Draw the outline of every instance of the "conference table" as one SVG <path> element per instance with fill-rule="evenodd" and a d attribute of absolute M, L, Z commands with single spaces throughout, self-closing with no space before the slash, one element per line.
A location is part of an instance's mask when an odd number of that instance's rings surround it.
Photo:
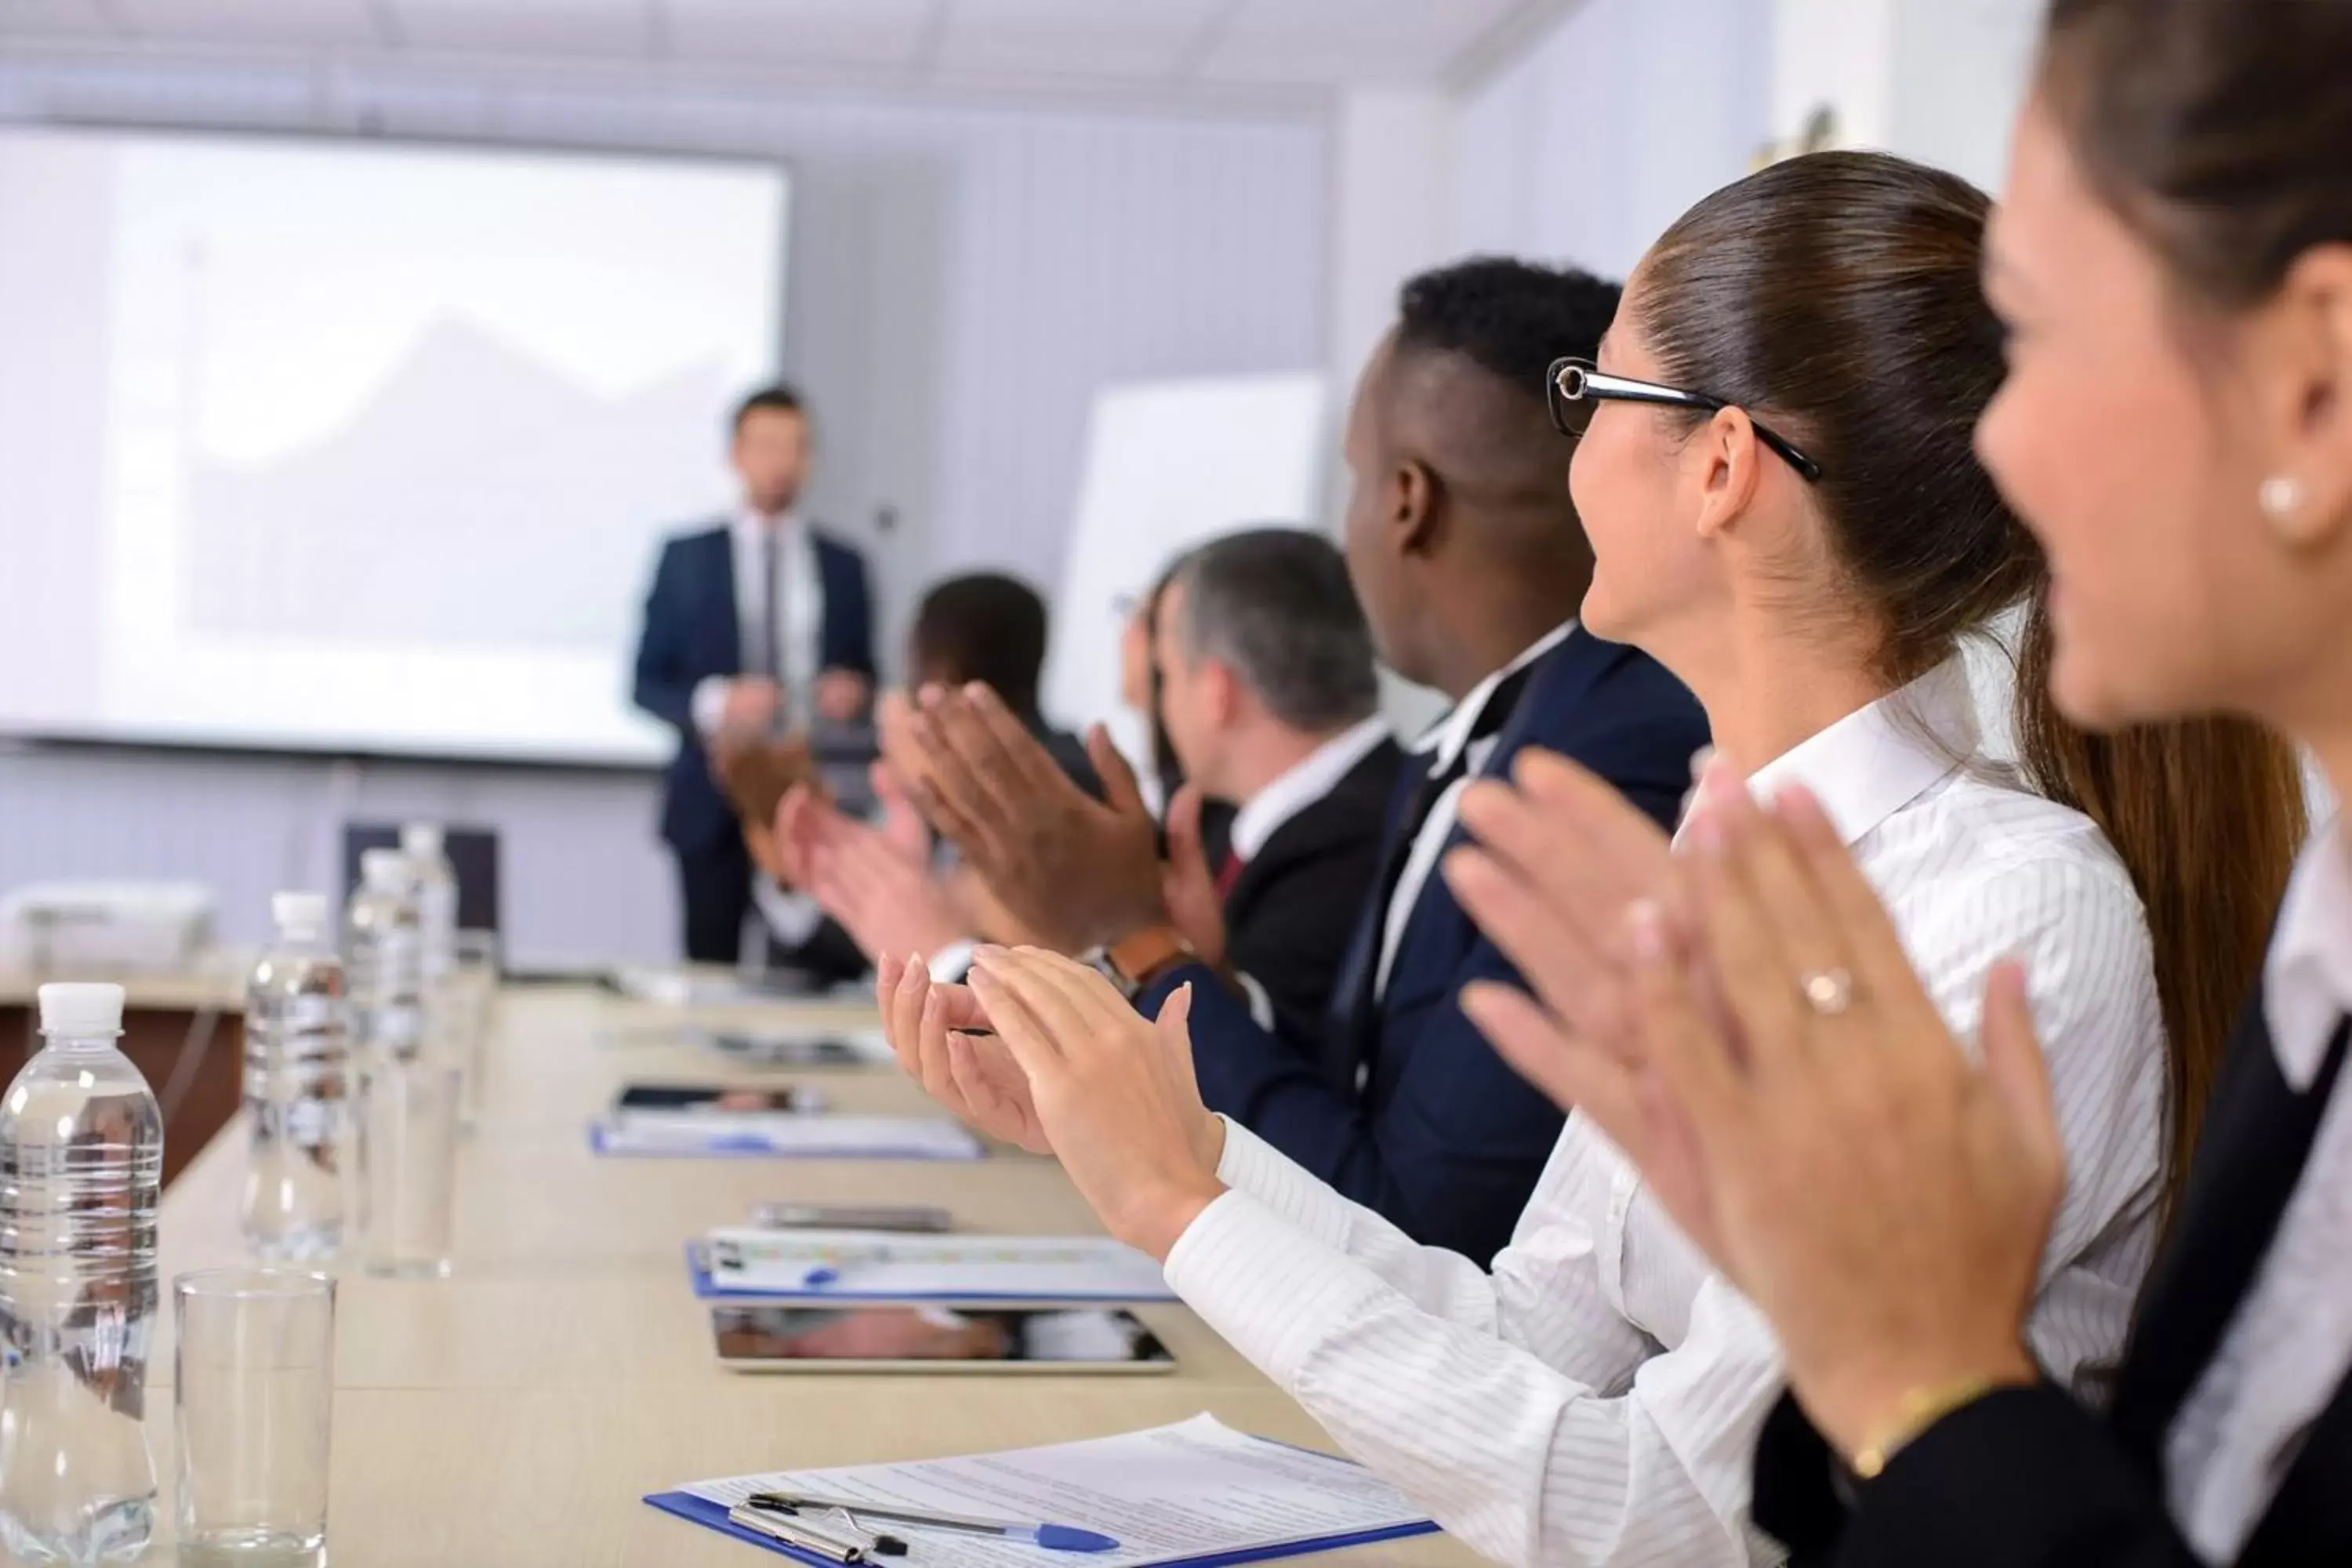
<path fill-rule="evenodd" d="M 340 1267 L 330 1486 L 330 1559 L 336 1567 L 651 1564 L 744 1568 L 785 1560 L 644 1506 L 642 1496 L 691 1480 L 771 1470 L 916 1458 L 1102 1436 L 1213 1413 L 1233 1427 L 1329 1451 L 1334 1447 L 1311 1418 L 1181 1306 L 1139 1309 L 1179 1360 L 1172 1375 L 730 1373 L 714 1362 L 707 1308 L 691 1294 L 682 1254 L 687 1240 L 771 1200 L 941 1205 L 971 1231 L 1100 1235 L 1099 1226 L 1055 1163 L 1000 1147 L 977 1163 L 596 1158 L 584 1128 L 630 1079 L 815 1083 L 841 1111 L 924 1114 L 931 1106 L 896 1069 L 761 1071 L 732 1067 L 685 1035 L 689 1026 L 873 1030 L 872 1008 L 856 1004 L 774 1005 L 714 1015 L 630 1002 L 584 985 L 509 987 L 498 997 L 485 1053 L 478 1123 L 460 1147 L 455 1268 L 447 1280 L 387 1280 Z M 247 1136 L 240 1115 L 191 1162 L 163 1196 L 160 1241 L 165 1281 L 182 1270 L 245 1262 L 236 1220 Z M 1478 1560 L 1447 1537 L 1431 1536 L 1289 1561 L 1393 1568 L 1451 1568 Z M 169 1304 L 151 1359 L 149 1423 L 163 1487 L 161 1538 L 173 1517 Z M 146 1560 L 173 1562 L 167 1539 Z"/>

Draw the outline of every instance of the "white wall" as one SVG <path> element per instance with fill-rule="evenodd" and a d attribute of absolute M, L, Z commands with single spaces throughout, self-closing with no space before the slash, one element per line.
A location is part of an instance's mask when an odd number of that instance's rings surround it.
<path fill-rule="evenodd" d="M 1326 129 L 1319 118 L 942 106 L 787 91 L 675 89 L 654 80 L 518 86 L 457 67 L 349 66 L 317 72 L 290 65 L 0 59 L 0 118 L 338 131 L 775 155 L 796 175 L 784 365 L 815 400 L 824 449 L 812 499 L 820 515 L 872 543 L 888 616 L 888 658 L 910 597 L 937 573 L 981 563 L 1005 564 L 1052 588 L 1075 496 L 1084 416 L 1097 385 L 1139 378 L 1319 368 L 1326 363 Z M 325 876 L 300 858 L 323 817 L 345 809 L 320 763 L 87 753 L 0 753 L 0 887 L 52 875 L 184 875 L 217 887 L 231 936 L 257 935 L 270 887 Z M 510 847 L 510 934 L 521 952 L 659 956 L 673 945 L 671 874 L 654 837 L 654 784 L 646 777 L 402 767 L 362 775 L 359 808 L 464 817 L 500 826 Z M 900 520 L 889 538 L 873 537 L 884 508 Z"/>
<path fill-rule="evenodd" d="M 1771 7 L 1760 0 L 1586 0 L 1523 56 L 1494 75 L 1463 105 L 1457 140 L 1455 249 L 1520 254 L 1575 263 L 1622 279 L 1666 225 L 1701 196 L 1743 174 L 1768 134 L 1771 85 Z"/>

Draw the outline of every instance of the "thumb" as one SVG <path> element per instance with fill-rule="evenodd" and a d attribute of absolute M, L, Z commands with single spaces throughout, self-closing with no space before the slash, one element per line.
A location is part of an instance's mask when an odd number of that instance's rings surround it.
<path fill-rule="evenodd" d="M 1150 815 L 1134 773 L 1113 742 L 1106 727 L 1097 722 L 1089 729 L 1087 739 L 1087 752 L 1102 784 L 1108 805 L 1123 815 Z"/>
<path fill-rule="evenodd" d="M 2013 959 L 1997 963 L 1988 978 L 1980 1034 L 1986 1073 L 2017 1134 L 2042 1169 L 2055 1175 L 2063 1173 L 2063 1146 L 2056 1127 L 2052 1089 L 2032 1016 L 2024 967 Z"/>
<path fill-rule="evenodd" d="M 1162 1005 L 1155 1021 L 1155 1029 L 1171 1044 L 1188 1051 L 1190 1047 L 1188 1026 L 1193 994 L 1192 982 L 1187 982 L 1171 994 Z"/>
<path fill-rule="evenodd" d="M 1203 800 L 1200 786 L 1189 783 L 1180 788 L 1170 805 L 1166 821 L 1171 864 L 1181 876 L 1211 880 L 1200 828 Z"/>

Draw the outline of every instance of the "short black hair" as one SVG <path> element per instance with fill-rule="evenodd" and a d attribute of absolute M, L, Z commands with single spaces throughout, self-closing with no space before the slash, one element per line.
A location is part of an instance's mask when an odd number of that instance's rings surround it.
<path fill-rule="evenodd" d="M 1181 645 L 1190 657 L 1213 656 L 1227 663 L 1276 719 L 1297 730 L 1320 734 L 1360 721 L 1376 710 L 1380 697 L 1371 635 L 1340 551 L 1323 534 L 1290 527 L 1261 527 L 1221 536 L 1192 550 L 1174 567 L 1171 583 L 1183 589 Z"/>
<path fill-rule="evenodd" d="M 1622 287 L 1576 268 L 1553 268 L 1510 258 L 1485 255 L 1415 275 L 1401 287 L 1395 343 L 1400 355 L 1433 352 L 1459 353 L 1542 406 L 1546 399 L 1545 376 L 1552 361 L 1563 356 L 1593 358 L 1618 310 Z"/>
<path fill-rule="evenodd" d="M 1048 613 L 1044 599 L 1027 584 L 1003 574 L 979 573 L 949 577 L 929 588 L 919 606 L 909 636 L 910 655 L 918 676 L 931 670 L 956 683 L 981 681 L 990 686 L 1013 712 L 1030 718 L 1037 711 L 1039 684 L 1048 638 Z"/>
<path fill-rule="evenodd" d="M 767 411 L 792 413 L 806 419 L 807 412 L 803 400 L 797 388 L 787 383 L 779 382 L 757 389 L 747 395 L 736 406 L 730 428 L 739 436 L 746 420 L 755 412 Z"/>

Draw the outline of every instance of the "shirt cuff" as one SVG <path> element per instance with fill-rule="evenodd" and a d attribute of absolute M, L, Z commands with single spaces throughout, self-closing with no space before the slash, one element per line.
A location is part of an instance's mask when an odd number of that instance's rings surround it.
<path fill-rule="evenodd" d="M 965 979 L 971 966 L 975 944 L 969 941 L 959 941 L 929 956 L 927 966 L 933 983 L 943 984 L 961 984 Z"/>
<path fill-rule="evenodd" d="M 1237 979 L 1246 996 L 1250 1016 L 1259 1028 L 1270 1034 L 1276 1032 L 1276 1018 L 1270 996 L 1263 985 L 1255 976 L 1244 972 L 1237 973 Z"/>
<path fill-rule="evenodd" d="M 1209 1205 L 1178 1239 L 1163 1268 L 1169 1286 L 1230 1344 L 1285 1390 L 1295 1393 L 1300 1378 L 1328 1336 L 1360 1328 L 1371 1298 L 1387 1289 L 1376 1275 L 1295 1226 L 1246 1192 L 1229 1190 Z"/>
<path fill-rule="evenodd" d="M 732 679 L 725 676 L 710 676 L 703 679 L 695 685 L 690 695 L 689 712 L 696 730 L 706 738 L 717 734 L 723 726 L 725 704 Z"/>
<path fill-rule="evenodd" d="M 789 950 L 803 947 L 814 937 L 824 918 L 823 909 L 808 895 L 785 889 L 763 875 L 755 875 L 752 884 L 753 898 L 777 942 Z"/>
<path fill-rule="evenodd" d="M 1223 1149 L 1216 1175 L 1229 1188 L 1249 1194 L 1276 1215 L 1309 1233 L 1325 1245 L 1346 1251 L 1357 1206 L 1243 1125 L 1227 1117 Z"/>

